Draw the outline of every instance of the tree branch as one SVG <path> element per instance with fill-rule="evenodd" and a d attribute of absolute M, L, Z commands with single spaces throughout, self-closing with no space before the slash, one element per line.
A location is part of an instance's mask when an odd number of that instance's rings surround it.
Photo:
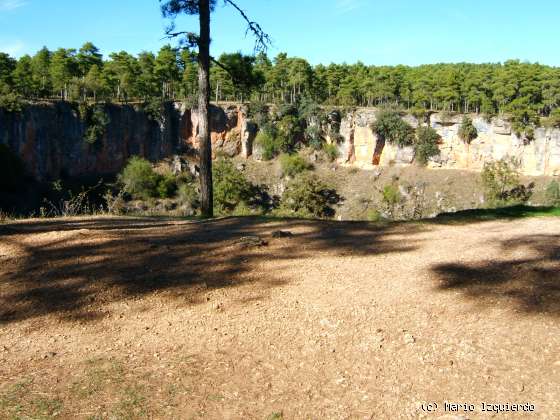
<path fill-rule="evenodd" d="M 270 36 L 262 30 L 261 26 L 256 22 L 250 20 L 245 12 L 232 0 L 224 0 L 225 4 L 229 4 L 235 8 L 241 15 L 248 25 L 246 32 L 246 34 L 251 31 L 255 37 L 255 41 L 254 52 L 265 52 L 272 43 Z"/>

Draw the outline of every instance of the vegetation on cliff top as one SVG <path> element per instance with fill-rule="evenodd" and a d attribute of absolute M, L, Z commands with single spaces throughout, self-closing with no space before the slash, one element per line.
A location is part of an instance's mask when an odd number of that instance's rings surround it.
<path fill-rule="evenodd" d="M 367 66 L 359 62 L 355 64 L 336 64 L 312 66 L 304 59 L 281 53 L 272 59 L 263 54 L 252 57 L 234 53 L 221 55 L 218 60 L 230 69 L 230 74 L 219 66 L 213 65 L 210 72 L 211 95 L 214 100 L 258 100 L 262 102 L 295 103 L 301 98 L 312 98 L 316 103 L 345 106 L 374 106 L 392 104 L 423 113 L 427 110 L 446 110 L 456 112 L 477 112 L 489 115 L 504 113 L 511 118 L 515 130 L 521 132 L 540 123 L 540 117 L 551 117 L 551 125 L 558 121 L 560 98 L 560 68 L 511 60 L 501 64 L 439 64 L 416 66 Z M 190 49 L 179 49 L 166 45 L 157 53 L 143 52 L 135 56 L 124 51 L 113 53 L 105 60 L 94 45 L 88 41 L 79 50 L 60 48 L 54 51 L 43 48 L 32 57 L 26 55 L 17 60 L 4 53 L 0 53 L 0 91 L 11 92 L 25 98 L 47 98 L 128 101 L 155 98 L 166 100 L 192 98 L 197 94 L 197 70 L 196 55 Z"/>

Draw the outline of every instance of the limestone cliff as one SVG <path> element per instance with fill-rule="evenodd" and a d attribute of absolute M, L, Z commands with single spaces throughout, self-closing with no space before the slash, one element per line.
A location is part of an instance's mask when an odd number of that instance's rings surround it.
<path fill-rule="evenodd" d="M 77 106 L 66 102 L 27 104 L 20 113 L 11 113 L 0 110 L 0 143 L 9 146 L 22 160 L 29 175 L 38 181 L 46 181 L 66 177 L 113 175 L 122 169 L 129 157 L 136 155 L 155 161 L 197 147 L 198 114 L 180 104 L 166 104 L 159 119 L 153 119 L 138 106 L 104 104 L 103 111 L 107 116 L 108 123 L 101 138 L 91 145 L 84 140 L 87 125 L 80 116 Z M 234 106 L 224 109 L 213 106 L 211 110 L 211 120 L 212 140 L 215 154 L 221 153 L 232 156 L 241 153 L 250 155 L 250 145 L 257 128 L 247 121 L 241 108 Z"/>
<path fill-rule="evenodd" d="M 458 136 L 462 115 L 444 119 L 441 114 L 431 114 L 430 125 L 441 135 L 440 154 L 429 161 L 428 167 L 435 168 L 481 170 L 485 162 L 510 157 L 515 158 L 520 164 L 520 171 L 526 175 L 548 175 L 553 176 L 560 175 L 560 130 L 539 128 L 535 132 L 534 140 L 528 141 L 520 138 L 513 133 L 510 124 L 502 119 L 496 118 L 489 122 L 477 115 L 471 115 L 479 136 L 469 144 L 465 144 Z M 342 120 L 340 126 L 340 133 L 342 140 L 338 142 L 342 163 L 354 165 L 367 169 L 379 165 L 407 165 L 412 163 L 414 159 L 413 147 L 397 147 L 388 143 L 381 144 L 376 135 L 372 133 L 370 126 L 375 120 L 375 109 L 359 109 L 346 115 Z M 418 127 L 418 122 L 412 115 L 404 118 L 414 127 Z"/>
<path fill-rule="evenodd" d="M 179 103 L 166 105 L 160 117 L 156 121 L 148 116 L 139 106 L 106 104 L 103 108 L 109 119 L 102 138 L 90 145 L 84 140 L 86 124 L 80 117 L 77 106 L 62 102 L 26 105 L 21 113 L 10 113 L 0 110 L 0 143 L 7 145 L 22 158 L 28 174 L 40 181 L 56 179 L 64 176 L 75 177 L 80 176 L 114 174 L 121 170 L 130 156 L 138 155 L 154 161 L 176 154 L 188 152 L 195 157 L 198 146 L 198 113 Z M 440 154 L 429 161 L 429 167 L 480 170 L 485 162 L 511 156 L 519 160 L 522 172 L 527 175 L 560 175 L 560 130 L 536 129 L 534 140 L 527 142 L 514 135 L 508 122 L 498 119 L 488 122 L 476 115 L 471 116 L 479 136 L 470 144 L 463 143 L 457 135 L 462 116 L 444 120 L 440 114 L 432 114 L 429 123 L 441 134 Z M 339 122 L 329 115 L 330 127 L 335 126 L 339 136 L 326 135 L 328 141 L 336 141 L 340 151 L 339 163 L 358 166 L 365 169 L 377 166 L 408 165 L 414 161 L 414 150 L 410 147 L 401 148 L 379 141 L 370 128 L 376 114 L 374 109 L 359 109 L 349 113 Z M 214 157 L 221 155 L 250 157 L 253 150 L 253 143 L 258 127 L 248 119 L 245 106 L 232 105 L 227 107 L 212 106 L 210 125 Z M 419 124 L 413 116 L 406 116 L 406 120 L 415 127 Z"/>

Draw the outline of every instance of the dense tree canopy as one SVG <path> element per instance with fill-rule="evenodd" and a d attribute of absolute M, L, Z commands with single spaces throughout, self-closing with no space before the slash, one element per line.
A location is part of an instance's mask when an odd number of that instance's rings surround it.
<path fill-rule="evenodd" d="M 255 57 L 233 53 L 220 56 L 212 66 L 210 78 L 213 99 L 219 101 L 257 100 L 263 102 L 294 103 L 303 98 L 310 98 L 321 104 L 348 106 L 367 106 L 394 105 L 406 108 L 480 113 L 490 115 L 501 113 L 509 114 L 518 130 L 539 124 L 539 118 L 553 113 L 560 106 L 560 68 L 511 60 L 504 63 L 488 64 L 436 64 L 413 67 L 403 66 L 368 66 L 360 62 L 353 64 L 336 64 L 312 66 L 304 59 L 281 53 L 272 59 L 261 53 Z M 61 48 L 54 51 L 43 48 L 32 57 L 25 55 L 17 60 L 4 53 L 0 54 L 0 90 L 10 90 L 26 98 L 46 98 L 130 101 L 157 97 L 163 100 L 184 99 L 194 96 L 197 91 L 197 74 L 196 55 L 191 51 L 166 45 L 156 54 L 142 51 L 137 57 L 123 51 L 111 54 L 105 61 L 96 46 L 89 41 L 78 50 Z"/>

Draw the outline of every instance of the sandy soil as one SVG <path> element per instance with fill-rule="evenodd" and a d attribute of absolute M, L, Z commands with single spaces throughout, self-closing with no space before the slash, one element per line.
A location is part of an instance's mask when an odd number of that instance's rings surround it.
<path fill-rule="evenodd" d="M 0 418 L 65 418 L 355 419 L 404 418 L 560 418 L 560 222 L 553 218 L 454 224 L 421 223 L 386 225 L 344 222 L 278 221 L 234 218 L 203 222 L 156 219 L 101 218 L 93 219 L 31 220 L 0 225 Z M 482 412 L 482 403 L 533 403 L 534 413 Z M 243 247 L 240 237 L 258 234 L 268 245 Z M 445 410 L 444 402 L 473 404 L 474 412 Z M 273 238 L 272 231 L 292 231 L 292 237 Z"/>

